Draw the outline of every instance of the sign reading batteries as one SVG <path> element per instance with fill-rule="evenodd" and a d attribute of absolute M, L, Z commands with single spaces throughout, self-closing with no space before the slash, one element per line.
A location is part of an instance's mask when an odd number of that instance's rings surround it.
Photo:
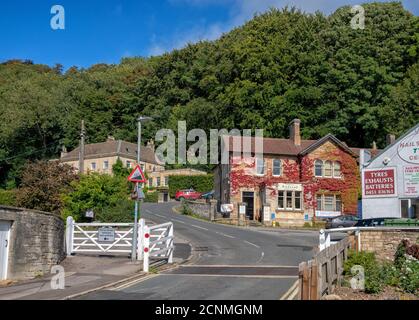
<path fill-rule="evenodd" d="M 395 168 L 388 168 L 384 169 L 364 169 L 363 172 L 362 181 L 363 197 L 367 198 L 382 197 L 386 197 L 397 196 L 396 183 L 396 175 Z"/>

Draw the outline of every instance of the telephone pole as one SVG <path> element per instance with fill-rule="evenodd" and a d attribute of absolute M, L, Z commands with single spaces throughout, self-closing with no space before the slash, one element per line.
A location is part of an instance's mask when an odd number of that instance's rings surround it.
<path fill-rule="evenodd" d="M 84 167 L 85 149 L 85 124 L 83 119 L 81 122 L 80 145 L 79 154 L 79 173 L 82 174 L 84 173 Z"/>

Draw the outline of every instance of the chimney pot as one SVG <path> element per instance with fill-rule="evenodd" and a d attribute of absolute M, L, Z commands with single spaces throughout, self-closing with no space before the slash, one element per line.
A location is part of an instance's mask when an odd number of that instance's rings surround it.
<path fill-rule="evenodd" d="M 387 146 L 393 144 L 395 141 L 396 140 L 395 135 L 391 134 L 387 134 L 386 138 L 386 142 Z"/>
<path fill-rule="evenodd" d="M 300 119 L 296 119 L 292 120 L 289 127 L 290 135 L 290 140 L 295 144 L 293 145 L 300 146 L 301 144 L 300 125 L 301 122 Z"/>

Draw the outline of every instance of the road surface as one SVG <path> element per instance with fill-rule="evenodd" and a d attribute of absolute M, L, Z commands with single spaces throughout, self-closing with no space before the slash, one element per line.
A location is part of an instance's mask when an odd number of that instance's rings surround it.
<path fill-rule="evenodd" d="M 151 276 L 139 282 L 115 291 L 103 290 L 82 297 L 79 299 L 146 299 L 205 300 L 212 299 L 216 300 L 245 299 L 253 300 L 262 299 L 278 299 L 297 281 L 298 264 L 311 258 L 313 254 L 313 249 L 318 243 L 318 233 L 311 231 L 296 231 L 288 230 L 266 231 L 216 224 L 177 214 L 172 211 L 173 203 L 163 204 L 143 204 L 141 211 L 142 217 L 157 223 L 172 221 L 174 225 L 175 237 L 185 240 L 192 246 L 192 255 L 190 260 L 177 268 Z"/>

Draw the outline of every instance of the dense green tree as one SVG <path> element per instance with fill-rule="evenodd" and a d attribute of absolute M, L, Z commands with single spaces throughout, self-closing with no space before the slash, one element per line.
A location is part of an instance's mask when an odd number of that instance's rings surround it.
<path fill-rule="evenodd" d="M 16 195 L 15 206 L 44 211 L 53 213 L 60 214 L 63 204 L 61 194 L 71 192 L 73 183 L 77 181 L 78 177 L 71 166 L 61 164 L 55 161 L 36 161 L 38 162 L 28 163 L 23 167 L 21 178 L 21 186 L 15 193 Z"/>
<path fill-rule="evenodd" d="M 125 58 L 117 65 L 98 64 L 86 69 L 71 68 L 64 73 L 60 64 L 53 67 L 15 60 L 0 64 L 0 115 L 2 122 L 0 129 L 0 187 L 11 189 L 21 183 L 19 176 L 26 159 L 50 159 L 58 156 L 62 144 L 71 149 L 78 145 L 81 118 L 86 121 L 88 143 L 104 141 L 108 135 L 134 142 L 136 138 L 136 117 L 140 114 L 152 116 L 155 120 L 143 126 L 143 139 L 151 139 L 159 128 L 177 129 L 177 121 L 186 119 L 188 128 L 245 129 L 263 128 L 267 137 L 287 137 L 289 121 L 297 117 L 302 120 L 302 137 L 316 139 L 330 132 L 351 146 L 369 147 L 374 140 L 383 148 L 387 133 L 400 134 L 417 122 L 418 108 L 417 87 L 419 47 L 419 19 L 403 8 L 400 2 L 364 4 L 366 17 L 364 30 L 350 28 L 350 22 L 353 16 L 348 5 L 327 16 L 321 13 L 307 14 L 294 8 L 274 9 L 256 16 L 252 20 L 224 35 L 218 40 L 199 42 L 160 56 L 148 58 Z"/>

